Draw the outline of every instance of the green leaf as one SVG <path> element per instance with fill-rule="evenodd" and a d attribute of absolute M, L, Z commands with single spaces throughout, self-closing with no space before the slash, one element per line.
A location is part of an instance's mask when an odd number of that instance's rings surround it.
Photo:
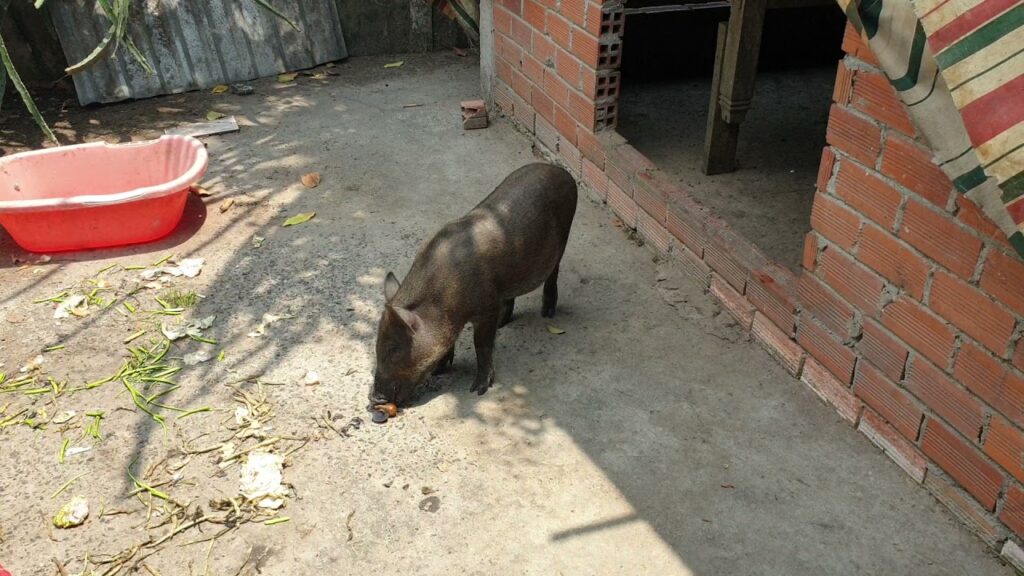
<path fill-rule="evenodd" d="M 395 61 L 397 62 L 392 62 L 384 65 L 384 68 L 396 68 L 400 67 L 404 65 L 404 61 Z"/>
<path fill-rule="evenodd" d="M 151 76 L 155 74 L 155 70 L 150 65 L 145 57 L 138 48 L 129 34 L 128 26 L 131 7 L 131 0 L 114 0 L 114 5 L 110 9 L 104 8 L 107 12 L 108 16 L 114 24 L 116 29 L 115 40 L 115 50 L 123 43 L 128 52 L 133 58 L 143 69 L 147 75 Z"/>
<path fill-rule="evenodd" d="M 55 144 L 59 144 L 59 142 L 54 134 L 39 111 L 31 96 L 14 67 L 2 37 L 0 35 L 0 59 L 6 72 L 6 74 L 20 95 L 27 109 L 45 136 Z"/>
<path fill-rule="evenodd" d="M 151 76 L 155 74 L 155 71 L 130 37 L 126 35 L 125 38 L 125 44 L 127 47 L 129 52 L 137 62 L 144 70 L 146 74 Z"/>
<path fill-rule="evenodd" d="M 138 457 L 129 464 L 127 471 L 129 477 L 132 481 L 136 488 L 149 493 L 155 497 L 166 501 L 171 499 L 169 495 L 152 487 L 147 484 L 143 483 L 132 473 L 131 469 L 138 460 Z"/>
<path fill-rule="evenodd" d="M 149 76 L 156 73 L 128 34 L 128 21 L 130 9 L 130 0 L 116 0 L 112 5 L 109 0 L 97 0 L 106 18 L 111 22 L 111 26 L 100 42 L 89 55 L 77 63 L 72 65 L 64 70 L 69 74 L 79 73 L 95 64 L 109 52 L 116 51 L 122 42 L 129 53 L 138 63 Z"/>
<path fill-rule="evenodd" d="M 256 4 L 272 13 L 282 19 L 291 26 L 294 30 L 299 31 L 299 28 L 291 20 L 278 10 L 274 7 L 266 0 L 253 0 Z"/>
<path fill-rule="evenodd" d="M 34 6 L 36 9 L 40 9 L 44 4 L 46 0 L 36 0 Z"/>
<path fill-rule="evenodd" d="M 284 227 L 292 226 L 304 223 L 310 220 L 315 216 L 316 212 L 309 212 L 307 213 L 301 213 L 291 217 L 286 220 L 283 224 Z"/>
<path fill-rule="evenodd" d="M 555 335 L 560 335 L 565 333 L 565 330 L 558 327 L 552 325 L 548 325 L 547 328 L 548 332 Z"/>
<path fill-rule="evenodd" d="M 214 121 L 223 118 L 225 114 L 218 112 L 214 111 L 210 111 L 205 115 L 206 119 L 210 121 Z"/>
<path fill-rule="evenodd" d="M 115 36 L 116 32 L 116 26 L 111 25 L 101 41 L 93 50 L 90 54 L 80 61 L 65 68 L 65 72 L 69 74 L 76 74 L 88 68 L 93 65 L 112 48 L 111 43 Z"/>
<path fill-rule="evenodd" d="M 2 104 L 4 99 L 7 80 L 6 68 L 0 65 L 0 109 L 2 109 Z M 8 8 L 10 0 L 0 0 L 0 21 L 1 23 Z M 39 0 L 36 7 L 38 8 L 44 0 Z"/>
<path fill-rule="evenodd" d="M 58 463 L 63 464 L 66 456 L 66 452 L 70 444 L 71 440 L 69 439 L 65 439 L 62 444 L 58 456 Z"/>
<path fill-rule="evenodd" d="M 7 75 L 5 67 L 0 67 L 0 109 L 2 109 L 2 105 L 5 93 L 6 86 L 7 82 Z"/>
<path fill-rule="evenodd" d="M 198 408 L 186 411 L 178 416 L 177 419 L 182 419 L 196 414 L 208 412 L 212 410 L 210 407 L 201 407 L 203 408 Z"/>

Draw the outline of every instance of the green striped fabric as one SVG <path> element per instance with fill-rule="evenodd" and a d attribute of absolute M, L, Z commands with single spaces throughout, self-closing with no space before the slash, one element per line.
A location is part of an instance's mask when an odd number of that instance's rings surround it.
<path fill-rule="evenodd" d="M 837 0 L 856 29 L 862 34 L 904 103 L 914 124 L 935 153 L 935 161 L 953 182 L 955 189 L 977 203 L 1008 237 L 1012 246 L 1024 257 L 1024 136 L 1024 90 L 1016 91 L 1024 72 L 1024 4 L 1009 0 Z M 932 52 L 932 43 L 939 47 L 937 54 Z"/>

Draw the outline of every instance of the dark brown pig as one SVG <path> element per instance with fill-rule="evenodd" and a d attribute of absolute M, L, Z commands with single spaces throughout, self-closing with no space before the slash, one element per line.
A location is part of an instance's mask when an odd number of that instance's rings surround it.
<path fill-rule="evenodd" d="M 575 213 L 578 189 L 571 175 L 560 167 L 537 163 L 515 170 L 484 200 L 463 217 L 449 223 L 420 248 L 405 279 L 401 282 L 389 271 L 385 281 L 385 304 L 377 334 L 375 379 L 370 395 L 371 405 L 403 404 L 430 373 L 445 370 L 453 361 L 455 342 L 466 323 L 472 323 L 478 370 L 470 390 L 484 395 L 494 379 L 492 356 L 497 329 L 511 320 L 515 299 L 544 284 L 542 316 L 555 316 L 558 271 Z"/>

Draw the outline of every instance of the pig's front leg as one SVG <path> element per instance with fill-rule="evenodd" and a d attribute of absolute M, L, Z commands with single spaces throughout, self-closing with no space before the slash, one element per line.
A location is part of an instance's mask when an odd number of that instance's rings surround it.
<path fill-rule="evenodd" d="M 433 369 L 433 374 L 441 374 L 447 371 L 451 366 L 453 362 L 454 358 L 454 343 L 437 366 Z"/>
<path fill-rule="evenodd" d="M 508 324 L 513 318 L 515 299 L 511 298 L 504 301 L 502 305 L 501 318 L 499 324 L 499 328 Z"/>
<path fill-rule="evenodd" d="M 499 319 L 499 314 L 497 310 L 494 313 L 473 323 L 474 333 L 474 343 L 477 359 L 477 373 L 470 390 L 475 391 L 480 395 L 484 394 L 492 383 L 494 378 L 493 359 L 493 350 Z"/>

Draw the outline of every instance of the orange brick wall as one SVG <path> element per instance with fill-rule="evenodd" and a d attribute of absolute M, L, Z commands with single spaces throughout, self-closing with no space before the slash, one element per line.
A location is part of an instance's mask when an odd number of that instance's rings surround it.
<path fill-rule="evenodd" d="M 916 477 L 933 476 L 945 483 L 940 489 L 924 482 L 961 516 L 989 525 L 980 532 L 997 541 L 1007 527 L 1019 537 L 1024 535 L 1024 509 L 1020 506 L 1024 473 L 1024 363 L 1024 344 L 1019 343 L 1024 312 L 1024 265 L 1011 251 L 1006 239 L 972 202 L 956 194 L 949 180 L 931 160 L 932 153 L 920 141 L 902 103 L 876 65 L 872 53 L 850 29 L 843 41 L 847 57 L 839 64 L 822 166 L 800 282 L 814 297 L 804 300 L 797 331 L 798 342 L 809 326 L 815 342 L 804 346 L 812 361 L 824 365 L 845 402 L 862 403 L 861 425 L 879 429 L 891 440 L 879 442 Z M 964 490 L 958 498 L 948 498 L 949 490 Z M 854 363 L 852 373 L 846 360 L 851 352 Z"/>
<path fill-rule="evenodd" d="M 803 270 L 798 276 L 774 263 L 615 133 L 623 21 L 621 2 L 596 0 L 494 0 L 495 103 L 499 111 L 536 138 L 538 146 L 569 169 L 587 190 L 655 251 L 672 259 L 713 294 L 752 338 L 944 504 L 993 547 L 1024 533 L 1024 343 L 1018 343 L 1024 327 L 1024 265 L 1011 251 L 1006 239 L 973 203 L 957 195 L 920 140 L 902 105 L 867 48 L 849 28 L 843 42 L 847 57 L 839 63 L 827 136 L 803 259 Z"/>

